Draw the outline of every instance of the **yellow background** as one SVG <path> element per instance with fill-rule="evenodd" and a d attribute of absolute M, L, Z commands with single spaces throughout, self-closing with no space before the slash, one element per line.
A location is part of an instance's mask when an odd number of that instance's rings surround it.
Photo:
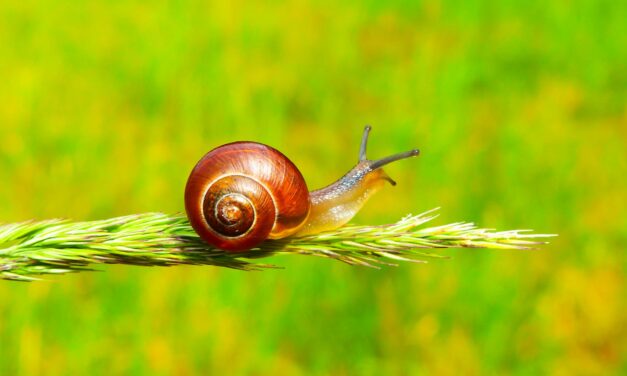
<path fill-rule="evenodd" d="M 195 374 L 376 375 L 399 374 L 623 374 L 627 371 L 625 297 L 627 87 L 626 6 L 621 1 L 323 1 L 291 0 L 262 2 L 6 1 L 0 9 L 0 222 L 59 217 L 88 220 L 149 211 L 181 212 L 184 183 L 195 162 L 210 148 L 236 139 L 266 142 L 287 154 L 301 170 L 312 190 L 339 178 L 356 161 L 362 126 L 373 124 L 369 154 L 372 159 L 419 146 L 423 155 L 385 168 L 399 184 L 375 195 L 353 222 L 379 225 L 441 205 L 441 216 L 433 224 L 465 220 L 500 229 L 527 228 L 561 235 L 539 251 L 442 250 L 453 259 L 377 270 L 348 266 L 330 260 L 287 256 L 268 259 L 286 269 L 248 273 L 209 267 L 146 268 L 110 265 L 99 272 L 56 277 L 33 283 L 0 282 L 0 374 L 32 375 Z"/>

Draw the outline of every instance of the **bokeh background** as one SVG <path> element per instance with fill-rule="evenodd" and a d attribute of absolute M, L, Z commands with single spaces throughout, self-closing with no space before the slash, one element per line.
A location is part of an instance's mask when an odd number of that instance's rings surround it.
<path fill-rule="evenodd" d="M 144 268 L 119 266 L 32 283 L 0 282 L 0 375 L 196 374 L 375 375 L 394 374 L 623 374 L 627 373 L 625 277 L 627 141 L 627 8 L 622 1 L 321 1 L 291 0 L 254 3 L 242 1 L 86 2 L 22 0 L 0 4 L 0 222 L 63 217 L 86 220 L 150 211 L 181 212 L 184 183 L 193 164 L 208 150 L 225 142 L 247 139 L 268 143 L 283 151 L 300 167 L 311 189 L 321 187 L 341 176 L 355 162 L 363 124 L 374 125 L 369 152 L 373 158 L 419 146 L 423 155 L 386 168 L 399 184 L 379 192 L 353 221 L 362 224 L 385 223 L 441 205 L 441 216 L 433 224 L 464 220 L 499 229 L 528 228 L 561 235 L 540 251 L 442 250 L 453 259 L 377 270 L 347 266 L 330 260 L 286 256 L 269 259 L 286 269 L 249 273 L 209 267 Z"/>

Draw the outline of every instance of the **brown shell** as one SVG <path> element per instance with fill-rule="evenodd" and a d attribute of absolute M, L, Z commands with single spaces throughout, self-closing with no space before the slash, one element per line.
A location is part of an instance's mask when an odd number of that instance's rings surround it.
<path fill-rule="evenodd" d="M 207 153 L 197 164 L 190 174 L 185 191 L 185 206 L 188 217 L 193 228 L 203 240 L 218 248 L 230 251 L 243 251 L 253 248 L 267 238 L 283 238 L 296 232 L 306 220 L 310 209 L 309 193 L 303 176 L 292 162 L 279 151 L 266 145 L 252 142 L 236 142 L 221 146 Z"/>

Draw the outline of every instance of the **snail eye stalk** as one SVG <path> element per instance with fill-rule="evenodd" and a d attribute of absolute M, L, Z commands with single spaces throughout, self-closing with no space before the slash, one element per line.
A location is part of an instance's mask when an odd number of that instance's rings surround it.
<path fill-rule="evenodd" d="M 417 148 L 412 150 L 396 154 L 371 162 L 370 166 L 373 170 L 384 166 L 395 161 L 396 161 L 420 155 L 420 152 Z"/>
<path fill-rule="evenodd" d="M 418 149 L 414 149 L 409 151 L 396 154 L 370 162 L 370 166 L 372 170 L 374 170 L 395 161 L 408 158 L 419 155 L 420 151 Z M 363 132 L 361 142 L 359 154 L 359 162 L 368 161 L 367 156 L 367 145 L 369 137 L 370 132 L 373 128 L 369 125 L 366 125 Z"/>
<path fill-rule="evenodd" d="M 359 158 L 359 162 L 367 160 L 366 151 L 367 153 L 367 145 L 369 134 L 372 128 L 370 125 L 366 125 L 363 133 L 360 147 Z"/>

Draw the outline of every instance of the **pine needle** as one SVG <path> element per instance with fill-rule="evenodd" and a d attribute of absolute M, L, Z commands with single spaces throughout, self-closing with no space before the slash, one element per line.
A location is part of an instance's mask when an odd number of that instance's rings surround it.
<path fill-rule="evenodd" d="M 420 227 L 436 217 L 434 209 L 419 215 L 408 216 L 395 223 L 376 226 L 345 226 L 332 231 L 301 237 L 266 241 L 259 247 L 243 253 L 228 253 L 211 247 L 198 238 L 185 216 L 159 213 L 147 213 L 86 222 L 77 222 L 56 219 L 36 222 L 32 221 L 0 225 L 0 279 L 27 281 L 36 280 L 38 275 L 67 273 L 91 270 L 94 264 L 121 264 L 147 266 L 200 265 L 211 265 L 242 270 L 257 270 L 276 267 L 269 264 L 256 263 L 253 259 L 279 254 L 301 254 L 335 259 L 350 264 L 377 268 L 383 265 L 396 265 L 395 261 L 425 263 L 425 258 L 443 257 L 433 251 L 438 248 L 456 248 L 531 249 L 547 243 L 541 239 L 556 235 L 530 233 L 526 230 L 496 231 L 480 228 L 471 223 L 460 222 L 436 227 Z"/>

